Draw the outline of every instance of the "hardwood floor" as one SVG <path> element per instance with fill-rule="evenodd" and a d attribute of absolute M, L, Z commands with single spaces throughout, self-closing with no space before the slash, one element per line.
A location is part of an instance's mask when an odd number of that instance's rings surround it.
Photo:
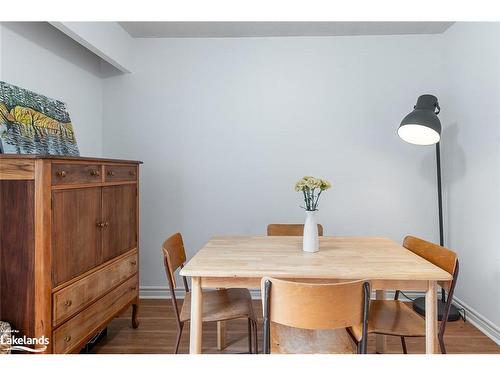
<path fill-rule="evenodd" d="M 127 311 L 108 325 L 108 335 L 93 349 L 92 353 L 149 353 L 160 353 L 169 354 L 173 352 L 177 329 L 170 300 L 161 300 L 141 300 L 139 311 L 140 325 L 138 329 L 133 329 L 131 323 L 131 309 Z M 447 323 L 445 338 L 448 353 L 493 353 L 500 354 L 500 347 L 481 332 L 469 323 L 461 321 Z M 242 353 L 248 351 L 247 336 L 247 324 L 246 320 L 227 322 L 227 338 L 228 346 L 222 353 Z M 205 323 L 203 330 L 203 353 L 221 353 L 217 350 L 216 323 Z M 425 338 L 407 338 L 408 353 L 425 353 Z M 392 353 L 402 353 L 399 337 L 387 337 L 387 352 Z M 186 325 L 182 336 L 179 353 L 188 353 L 189 343 L 189 324 Z M 370 335 L 368 347 L 368 353 L 375 353 L 375 337 Z M 261 301 L 254 301 L 254 308 L 259 317 L 261 316 Z M 262 350 L 262 324 L 259 324 L 259 350 Z"/>

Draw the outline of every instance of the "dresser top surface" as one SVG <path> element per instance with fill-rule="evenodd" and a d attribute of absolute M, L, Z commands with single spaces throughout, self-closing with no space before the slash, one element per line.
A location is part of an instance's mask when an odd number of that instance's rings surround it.
<path fill-rule="evenodd" d="M 33 154 L 29 155 L 11 154 L 0 154 L 0 160 L 3 159 L 38 159 L 57 160 L 78 161 L 101 162 L 127 163 L 142 164 L 142 161 L 133 160 L 115 159 L 95 157 L 75 157 L 71 156 L 51 155 L 45 155 Z"/>

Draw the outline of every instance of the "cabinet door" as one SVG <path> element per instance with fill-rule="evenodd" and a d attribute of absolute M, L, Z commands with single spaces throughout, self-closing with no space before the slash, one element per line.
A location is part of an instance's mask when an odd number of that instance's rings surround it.
<path fill-rule="evenodd" d="M 52 238 L 53 266 L 52 277 L 54 286 L 61 284 L 89 270 L 98 264 L 101 250 L 102 230 L 98 225 L 101 221 L 101 188 L 86 188 L 82 189 L 59 190 L 52 193 Z"/>
<path fill-rule="evenodd" d="M 103 187 L 103 219 L 105 223 L 105 227 L 103 231 L 103 246 L 102 250 L 103 258 L 103 262 L 113 258 L 137 246 L 137 205 L 136 184 L 123 185 Z"/>

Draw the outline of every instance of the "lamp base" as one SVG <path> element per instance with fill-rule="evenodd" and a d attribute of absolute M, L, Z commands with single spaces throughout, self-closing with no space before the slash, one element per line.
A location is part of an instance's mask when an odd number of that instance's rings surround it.
<path fill-rule="evenodd" d="M 413 302 L 413 308 L 419 315 L 425 316 L 425 297 L 418 297 Z M 457 307 L 451 304 L 447 322 L 448 321 L 456 321 L 462 318 Z M 438 299 L 438 321 L 442 321 L 444 313 L 445 303 Z"/>

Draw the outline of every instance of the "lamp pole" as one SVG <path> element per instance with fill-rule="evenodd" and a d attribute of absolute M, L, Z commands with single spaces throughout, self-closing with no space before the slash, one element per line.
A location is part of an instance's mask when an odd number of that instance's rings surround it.
<path fill-rule="evenodd" d="M 438 199 L 439 222 L 439 232 L 440 246 L 444 246 L 443 222 L 443 217 L 442 198 L 441 175 L 441 169 L 440 146 L 440 142 L 436 142 L 436 163 L 437 177 Z"/>
<path fill-rule="evenodd" d="M 441 173 L 441 167 L 440 146 L 440 142 L 437 142 L 435 146 L 436 148 L 436 164 L 437 178 L 438 200 L 438 204 L 439 226 L 439 240 L 440 246 L 444 246 L 444 241 L 443 218 L 442 196 Z M 443 288 L 441 288 L 441 300 L 444 304 L 446 302 L 445 297 L 445 292 Z"/>

